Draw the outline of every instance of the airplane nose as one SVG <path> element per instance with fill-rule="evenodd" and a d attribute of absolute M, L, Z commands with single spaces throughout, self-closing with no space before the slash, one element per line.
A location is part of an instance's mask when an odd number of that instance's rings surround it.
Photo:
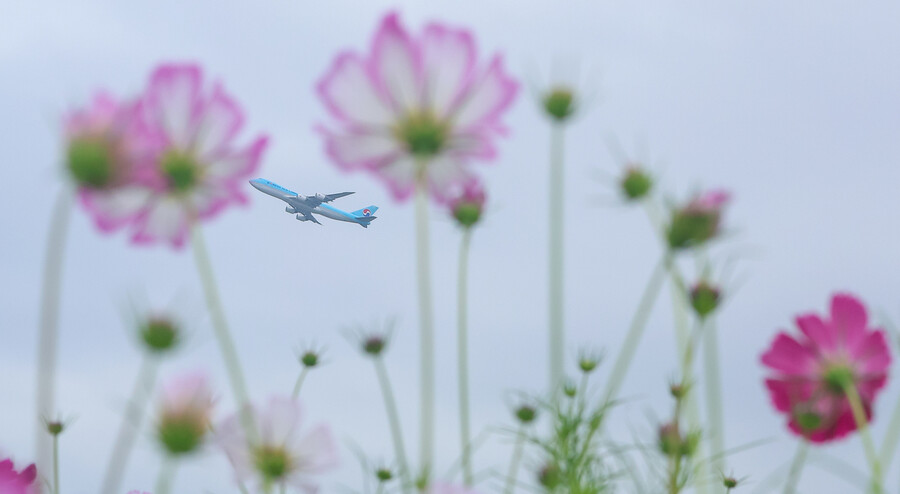
<path fill-rule="evenodd" d="M 250 180 L 249 182 L 252 186 L 258 190 L 262 191 L 262 185 L 254 180 Z"/>

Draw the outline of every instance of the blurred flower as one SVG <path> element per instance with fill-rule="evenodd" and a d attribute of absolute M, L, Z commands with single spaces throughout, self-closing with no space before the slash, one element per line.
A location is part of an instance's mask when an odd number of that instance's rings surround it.
<path fill-rule="evenodd" d="M 777 410 L 788 415 L 790 429 L 796 434 L 818 443 L 828 442 L 845 436 L 858 428 L 844 390 L 854 385 L 860 396 L 867 417 L 871 417 L 873 403 L 879 390 L 885 386 L 891 358 L 884 330 L 869 328 L 866 309 L 860 301 L 851 295 L 839 294 L 832 298 L 829 318 L 823 318 L 816 314 L 807 314 L 797 317 L 796 322 L 802 334 L 795 337 L 782 332 L 777 335 L 770 348 L 761 357 L 762 363 L 775 373 L 765 381 L 773 404 Z"/>
<path fill-rule="evenodd" d="M 217 432 L 217 441 L 224 450 L 235 470 L 238 480 L 243 481 L 255 477 L 263 487 L 290 485 L 310 493 L 317 490 L 313 477 L 337 465 L 337 452 L 336 445 L 329 428 L 325 426 L 319 426 L 304 434 L 300 433 L 302 415 L 299 403 L 286 398 L 272 398 L 264 410 L 254 410 L 253 415 L 259 435 L 258 440 L 248 441 L 237 415 L 226 420 Z"/>
<path fill-rule="evenodd" d="M 518 406 L 514 411 L 515 416 L 518 421 L 523 424 L 528 424 L 534 421 L 537 417 L 537 409 L 533 406 L 526 404 Z"/>
<path fill-rule="evenodd" d="M 120 228 L 134 219 L 149 196 L 149 190 L 135 182 L 138 176 L 137 153 L 140 138 L 135 119 L 138 106 L 136 101 L 120 102 L 105 92 L 98 92 L 87 106 L 73 111 L 64 116 L 63 124 L 66 143 L 66 166 L 68 174 L 78 188 L 80 201 L 100 230 L 110 232 Z"/>
<path fill-rule="evenodd" d="M 8 458 L 0 461 L 0 493 L 5 494 L 37 494 L 40 492 L 38 484 L 35 481 L 37 477 L 37 472 L 34 463 L 28 466 L 19 472 L 15 470 L 12 460 Z"/>
<path fill-rule="evenodd" d="M 156 428 L 159 441 L 168 453 L 174 455 L 186 454 L 195 451 L 201 444 L 209 428 L 213 401 L 212 394 L 206 376 L 198 373 L 181 376 L 169 382 L 163 387 Z"/>
<path fill-rule="evenodd" d="M 700 436 L 699 432 L 690 432 L 683 438 L 677 425 L 672 423 L 663 424 L 659 429 L 658 438 L 660 451 L 667 456 L 692 456 L 696 450 L 700 440 Z"/>
<path fill-rule="evenodd" d="M 701 280 L 690 289 L 690 297 L 691 305 L 695 312 L 700 318 L 704 318 L 713 312 L 719 306 L 721 294 L 719 288 L 713 285 L 705 280 Z"/>
<path fill-rule="evenodd" d="M 232 203 L 242 204 L 247 200 L 242 191 L 245 179 L 253 174 L 258 167 L 267 143 L 267 137 L 256 137 L 249 146 L 237 147 L 234 141 L 244 122 L 244 114 L 238 105 L 219 83 L 204 92 L 202 69 L 194 64 L 163 64 L 153 72 L 139 108 L 143 162 L 147 173 L 143 183 L 150 191 L 150 196 L 136 219 L 133 241 L 139 243 L 167 242 L 176 247 L 184 245 L 191 222 L 212 218 Z"/>
<path fill-rule="evenodd" d="M 475 225 L 481 218 L 486 200 L 486 194 L 480 182 L 476 179 L 471 179 L 461 186 L 458 192 L 455 193 L 449 204 L 452 215 L 459 225 L 465 228 L 469 228 Z"/>
<path fill-rule="evenodd" d="M 402 26 L 396 13 L 389 13 L 383 19 L 373 39 L 370 54 L 346 51 L 339 54 L 317 87 L 320 98 L 338 123 L 339 131 L 323 130 L 327 152 L 336 165 L 346 170 L 367 169 L 384 181 L 398 200 L 407 199 L 419 179 L 428 185 L 433 198 L 446 202 L 449 187 L 468 179 L 468 164 L 472 159 L 491 160 L 497 155 L 492 139 L 504 129 L 499 119 L 516 96 L 518 84 L 504 72 L 502 59 L 498 54 L 485 66 L 477 64 L 475 42 L 471 32 L 437 23 L 428 24 L 419 36 L 415 37 Z"/>
<path fill-rule="evenodd" d="M 696 197 L 683 207 L 674 211 L 666 235 L 669 246 L 673 249 L 683 249 L 698 246 L 714 238 L 719 232 L 722 211 L 730 199 L 730 194 L 722 190 L 710 190 Z"/>

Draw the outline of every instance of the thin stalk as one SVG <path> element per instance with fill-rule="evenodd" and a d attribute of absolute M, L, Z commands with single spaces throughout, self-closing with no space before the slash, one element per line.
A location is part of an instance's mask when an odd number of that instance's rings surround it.
<path fill-rule="evenodd" d="M 157 363 L 153 357 L 145 353 L 135 380 L 133 389 L 120 424 L 108 464 L 101 490 L 101 494 L 116 494 L 120 489 L 120 484 L 135 444 L 135 440 L 142 421 L 148 397 L 156 379 Z"/>
<path fill-rule="evenodd" d="M 292 399 L 296 401 L 298 399 L 302 385 L 308 372 L 308 367 L 304 366 L 299 375 L 296 382 L 292 392 Z"/>
<path fill-rule="evenodd" d="M 52 434 L 53 438 L 52 443 L 53 471 L 53 484 L 54 494 L 60 494 L 59 466 L 59 434 Z"/>
<path fill-rule="evenodd" d="M 407 461 L 399 416 L 392 388 L 383 359 L 380 356 L 375 358 L 374 363 L 385 405 L 394 446 L 396 459 L 400 471 L 401 481 L 403 485 L 403 491 L 405 492 L 410 484 L 409 474 L 410 474 Z"/>
<path fill-rule="evenodd" d="M 471 461 L 471 441 L 469 389 L 468 354 L 468 320 L 467 299 L 468 277 L 468 260 L 471 241 L 471 228 L 465 228 L 463 232 L 459 256 L 457 306 L 458 342 L 458 380 L 461 448 L 462 448 L 461 458 L 464 482 L 465 486 L 470 487 L 473 483 L 473 477 Z"/>
<path fill-rule="evenodd" d="M 893 458 L 900 440 L 900 400 L 899 398 L 893 412 L 881 447 L 880 454 L 881 464 L 888 468 L 892 465 Z"/>
<path fill-rule="evenodd" d="M 724 420 L 722 396 L 722 388 L 720 372 L 717 330 L 713 319 L 708 319 L 704 336 L 703 351 L 705 398 L 710 431 L 709 430 L 712 464 L 713 470 L 721 472 L 725 470 L 725 458 L 722 454 L 725 448 L 724 431 Z"/>
<path fill-rule="evenodd" d="M 604 401 L 608 402 L 615 399 L 619 389 L 622 384 L 640 341 L 651 311 L 660 291 L 665 273 L 664 262 L 660 261 L 655 267 L 642 296 L 627 333 L 623 345 L 616 358 L 604 394 Z"/>
<path fill-rule="evenodd" d="M 191 229 L 193 247 L 195 260 L 203 287 L 208 307 L 211 314 L 213 326 L 240 415 L 242 425 L 248 438 L 255 441 L 257 432 L 253 423 L 246 384 L 235 345 L 228 326 L 218 292 L 211 263 L 199 226 L 194 225 Z"/>
<path fill-rule="evenodd" d="M 169 494 L 174 480 L 176 465 L 176 460 L 170 456 L 166 455 L 163 459 L 156 485 L 154 492 L 154 494 Z"/>
<path fill-rule="evenodd" d="M 868 419 L 856 386 L 853 382 L 849 382 L 844 387 L 844 394 L 846 395 L 863 442 L 865 453 L 870 464 L 872 477 L 871 482 L 871 492 L 874 494 L 881 494 L 883 490 L 882 487 L 882 473 L 881 466 L 868 425 Z"/>
<path fill-rule="evenodd" d="M 63 256 L 65 251 L 72 200 L 74 191 L 67 186 L 58 193 L 51 215 L 44 260 L 39 320 L 39 330 L 37 354 L 37 400 L 36 409 L 38 420 L 35 439 L 38 469 L 45 468 L 49 460 L 51 445 L 44 425 L 40 419 L 52 416 L 55 412 L 56 371 L 58 348 L 58 328 Z"/>
<path fill-rule="evenodd" d="M 551 129 L 549 195 L 549 281 L 548 285 L 549 349 L 550 353 L 549 358 L 550 388 L 552 393 L 557 393 L 563 379 L 564 364 L 564 241 L 564 126 L 560 123 L 554 123 Z"/>
<path fill-rule="evenodd" d="M 523 454 L 525 441 L 524 424 L 521 425 L 517 434 L 515 445 L 508 472 L 506 484 L 504 491 L 505 494 L 513 494 L 519 467 Z"/>
<path fill-rule="evenodd" d="M 435 412 L 435 370 L 434 365 L 435 357 L 433 317 L 433 303 L 431 289 L 428 218 L 428 186 L 424 171 L 421 171 L 415 189 L 416 221 L 417 274 L 419 298 L 420 338 L 421 349 L 420 356 L 420 385 L 421 403 L 420 442 L 421 467 L 426 474 L 431 470 L 434 452 Z M 422 170 L 428 164 L 421 164 Z"/>
<path fill-rule="evenodd" d="M 802 440 L 792 461 L 784 491 L 784 494 L 794 494 L 796 491 L 796 487 L 799 481 L 801 471 L 805 465 L 806 458 L 808 450 L 808 444 L 806 440 Z"/>

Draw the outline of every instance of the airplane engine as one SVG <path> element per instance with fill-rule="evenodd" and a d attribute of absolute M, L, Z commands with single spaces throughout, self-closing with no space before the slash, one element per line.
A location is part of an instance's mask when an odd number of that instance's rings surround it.
<path fill-rule="evenodd" d="M 285 209 L 286 212 L 289 213 L 296 213 L 296 211 L 293 207 L 289 206 L 288 205 Z"/>
<path fill-rule="evenodd" d="M 326 196 L 320 193 L 317 193 L 316 196 L 317 199 L 321 201 L 324 201 L 326 198 Z"/>
<path fill-rule="evenodd" d="M 298 214 L 297 213 L 296 219 L 299 221 L 308 221 L 308 217 L 307 219 L 304 215 Z"/>

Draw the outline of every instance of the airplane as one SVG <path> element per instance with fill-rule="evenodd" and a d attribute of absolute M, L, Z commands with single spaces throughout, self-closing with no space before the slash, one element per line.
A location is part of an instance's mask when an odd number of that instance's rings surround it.
<path fill-rule="evenodd" d="M 288 204 L 284 211 L 296 215 L 296 219 L 300 221 L 311 221 L 317 224 L 322 225 L 313 215 L 314 214 L 340 221 L 355 223 L 367 228 L 370 222 L 377 218 L 373 214 L 379 209 L 374 205 L 349 213 L 325 204 L 334 200 L 355 193 L 353 192 L 344 192 L 325 195 L 318 193 L 314 195 L 304 196 L 287 189 L 275 183 L 261 178 L 248 181 L 252 186 L 262 192 L 282 200 Z"/>

